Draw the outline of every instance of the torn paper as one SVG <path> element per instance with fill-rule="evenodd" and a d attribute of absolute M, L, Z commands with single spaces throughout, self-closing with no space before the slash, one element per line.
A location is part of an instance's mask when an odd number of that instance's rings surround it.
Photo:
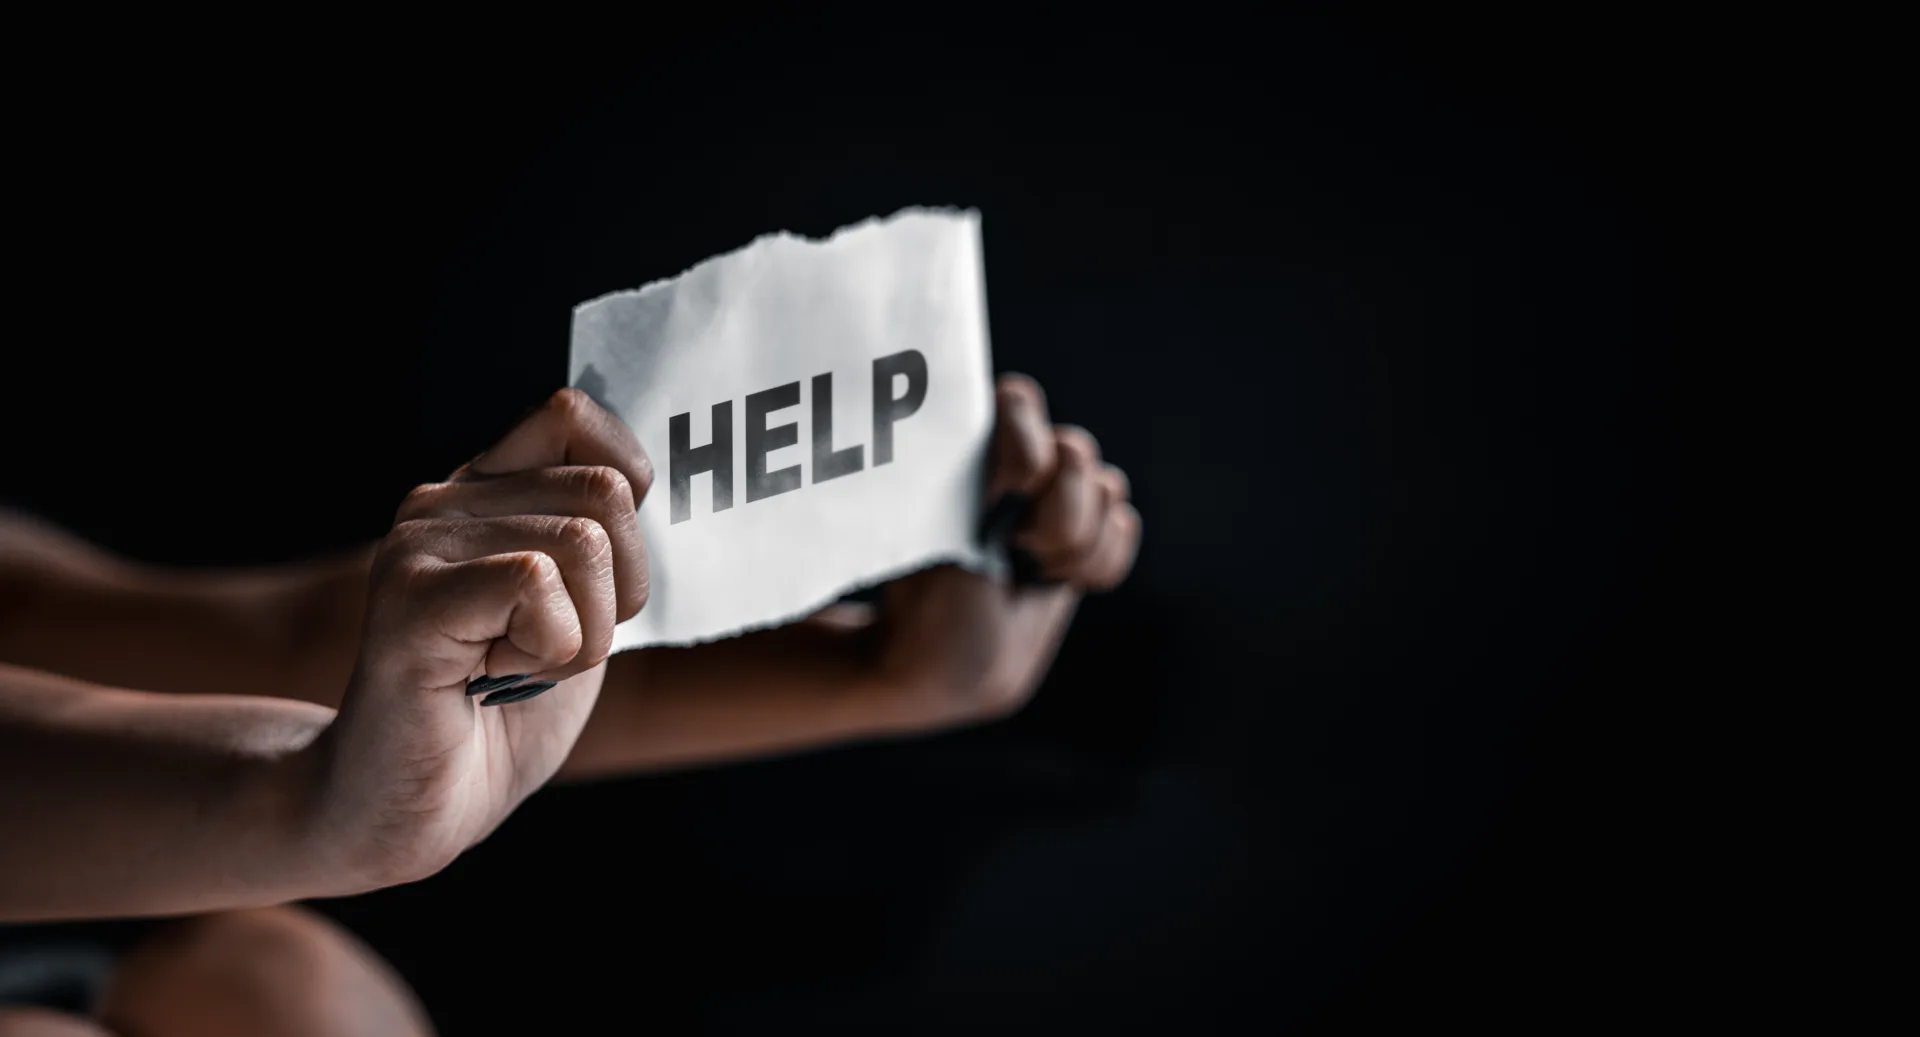
<path fill-rule="evenodd" d="M 706 260 L 677 277 L 582 303 L 574 313 L 569 380 L 630 424 L 653 463 L 656 478 L 638 513 L 651 565 L 650 598 L 639 615 L 617 628 L 614 650 L 707 641 L 800 618 L 854 589 L 942 561 L 997 573 L 1005 563 L 974 543 L 993 409 L 978 213 L 912 209 L 845 228 L 821 242 L 772 233 L 738 251 Z"/>

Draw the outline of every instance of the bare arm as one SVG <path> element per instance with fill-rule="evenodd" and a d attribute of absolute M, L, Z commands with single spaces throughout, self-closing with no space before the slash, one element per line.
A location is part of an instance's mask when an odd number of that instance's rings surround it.
<path fill-rule="evenodd" d="M 868 646 L 859 626 L 822 619 L 689 648 L 656 648 L 613 656 L 596 710 L 557 779 L 574 780 L 736 760 L 821 746 L 883 733 L 901 719 L 895 702 L 871 681 Z"/>
<path fill-rule="evenodd" d="M 730 761 L 855 741 L 937 731 L 1005 715 L 1024 703 L 1049 665 L 1083 589 L 1104 589 L 1124 579 L 1139 541 L 1139 521 L 1119 470 L 1104 464 L 1084 431 L 1052 427 L 1037 385 L 1014 377 L 1001 382 L 993 493 L 1020 492 L 1034 498 L 1031 520 L 1019 537 L 1060 585 L 1018 591 L 952 568 L 930 570 L 890 584 L 879 612 L 839 606 L 800 624 L 693 647 L 640 650 L 614 656 L 593 714 L 557 777 L 577 779 Z M 256 687 L 334 707 L 348 681 L 365 602 L 370 551 L 302 567 L 208 575 L 170 572 L 116 560 L 56 530 L 0 516 L 0 659 L 95 680 L 157 690 L 242 692 Z"/>
<path fill-rule="evenodd" d="M 349 672 L 338 708 L 240 692 L 248 675 L 284 696 L 276 655 L 299 631 L 275 629 L 277 617 L 244 614 L 251 596 L 263 614 L 307 574 L 272 573 L 170 582 L 67 542 L 63 552 L 25 552 L 11 539 L 6 626 L 20 650 L 60 656 L 21 630 L 70 646 L 65 655 L 79 668 L 121 665 L 98 657 L 125 653 L 149 676 L 154 661 L 137 656 L 152 647 L 166 683 L 184 692 L 192 658 L 144 638 L 167 631 L 198 644 L 226 694 L 172 694 L 125 690 L 15 666 L 0 666 L 0 920 L 179 914 L 346 894 L 426 878 L 484 837 L 557 771 L 594 708 L 614 627 L 645 604 L 645 555 L 635 527 L 635 506 L 651 475 L 636 441 L 581 394 L 562 391 L 449 482 L 417 487 L 355 585 L 366 602 L 365 634 L 339 664 Z M 91 596 L 108 617 L 86 637 L 88 612 L 71 603 Z M 610 465 L 594 464 L 595 447 L 618 444 Z M 39 547 L 60 546 L 59 537 L 31 534 Z M 476 677 L 515 674 L 502 685 Z"/>
<path fill-rule="evenodd" d="M 333 710 L 278 698 L 161 695 L 108 688 L 12 667 L 0 666 L 0 818 L 0 921 L 175 914 L 275 903 L 351 891 L 351 879 L 328 867 L 305 827 L 306 748 L 333 718 Z"/>
<path fill-rule="evenodd" d="M 204 573 L 149 566 L 110 554 L 66 532 L 24 516 L 0 514 L 0 660 L 98 683 L 166 692 L 246 694 L 255 689 L 337 708 L 351 672 L 365 598 L 371 550 L 297 567 Z M 903 689 L 875 679 L 870 615 L 844 607 L 802 624 L 691 648 L 632 651 L 613 657 L 601 701 L 560 777 L 577 778 L 724 761 L 922 729 L 928 719 Z"/>
<path fill-rule="evenodd" d="M 889 670 L 878 661 L 879 621 L 862 610 L 841 606 L 802 624 L 695 647 L 650 649 L 614 656 L 594 715 L 555 780 L 582 780 L 759 758 L 854 742 L 925 734 L 1002 717 L 1023 703 L 1044 668 L 1044 659 L 1029 673 L 1004 672 L 951 682 Z M 1057 615 L 1069 614 L 1078 595 L 1058 593 L 1045 607 Z"/>
<path fill-rule="evenodd" d="M 802 623 L 689 648 L 644 650 L 614 657 L 595 714 L 557 777 L 579 779 L 756 757 L 854 741 L 931 732 L 1006 716 L 1028 700 L 1050 665 L 1083 592 L 1111 587 L 1126 576 L 1138 545 L 1139 525 L 1123 474 L 1100 460 L 1096 444 L 1083 430 L 1051 426 L 1038 387 L 1023 378 L 1003 379 L 989 494 L 1024 493 L 1033 503 L 1012 541 L 1031 555 L 1048 585 L 1014 587 L 945 565 L 889 583 L 877 608 L 836 606 Z"/>
<path fill-rule="evenodd" d="M 231 571 L 190 571 L 150 566 L 111 554 L 49 524 L 19 513 L 0 510 L 0 661 L 110 686 L 155 691 L 248 694 L 271 688 L 267 693 L 337 707 L 353 664 L 365 602 L 371 547 L 335 558 L 282 567 Z"/>

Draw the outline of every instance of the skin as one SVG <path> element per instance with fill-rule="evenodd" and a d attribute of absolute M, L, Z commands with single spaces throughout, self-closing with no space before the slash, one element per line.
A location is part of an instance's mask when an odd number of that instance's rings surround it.
<path fill-rule="evenodd" d="M 1132 566 L 1141 527 L 1124 478 L 1083 430 L 1051 425 L 1039 386 L 1017 375 L 1000 380 L 986 504 L 1017 492 L 1032 502 L 1011 539 L 1053 584 L 1014 588 L 953 567 L 936 567 L 888 584 L 878 607 L 834 606 L 798 624 L 695 647 L 606 654 L 614 625 L 645 607 L 648 561 L 633 513 L 652 483 L 652 467 L 627 428 L 580 393 L 563 390 L 470 465 L 408 494 L 387 537 L 347 556 L 264 570 L 180 573 L 129 562 L 23 516 L 0 514 L 0 787 L 35 790 L 0 801 L 1 921 L 178 915 L 118 965 L 96 1019 L 0 1007 L 0 1035 L 428 1035 L 432 1025 L 404 982 L 352 935 L 286 902 L 358 892 L 428 877 L 487 835 L 541 784 L 718 763 L 872 738 L 909 736 L 1007 716 L 1026 702 L 1045 673 L 1082 593 L 1117 585 Z M 473 677 L 523 673 L 555 684 L 533 699 L 488 707 L 466 692 Z"/>
<path fill-rule="evenodd" d="M 392 968 L 361 941 L 328 920 L 300 908 L 278 907 L 225 912 L 167 922 L 117 964 L 92 1020 L 39 1008 L 0 1008 L 0 1037 L 360 1037 L 425 1037 L 434 1031 L 423 1007 Z"/>
<path fill-rule="evenodd" d="M 647 561 L 633 512 L 652 483 L 652 467 L 627 427 L 577 392 L 564 389 L 472 463 L 409 494 L 386 538 L 349 556 L 271 570 L 186 574 L 137 565 L 16 515 L 0 523 L 0 783 L 36 789 L 35 797 L 0 797 L 0 843 L 34 852 L 0 854 L 0 920 L 185 915 L 341 895 L 427 878 L 492 831 L 528 795 L 551 779 L 586 779 L 744 759 L 871 738 L 909 736 L 1005 716 L 1022 706 L 1045 673 L 1082 593 L 1115 586 L 1131 568 L 1141 529 L 1122 473 L 1103 462 L 1090 434 L 1051 423 L 1038 385 L 1015 375 L 1000 379 L 987 500 L 1018 491 L 1034 501 L 1013 539 L 1056 584 L 1017 589 L 950 566 L 930 569 L 887 585 L 878 608 L 833 607 L 799 624 L 691 648 L 607 654 L 613 626 L 645 606 Z M 507 706 L 483 707 L 464 692 L 470 678 L 515 672 L 558 683 L 543 695 Z"/>

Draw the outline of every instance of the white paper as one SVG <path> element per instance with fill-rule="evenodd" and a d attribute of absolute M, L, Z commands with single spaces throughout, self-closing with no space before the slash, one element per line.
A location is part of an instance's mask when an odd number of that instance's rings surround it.
<path fill-rule="evenodd" d="M 1005 561 L 974 543 L 993 408 L 978 213 L 911 209 L 842 229 L 823 242 L 772 233 L 733 253 L 706 260 L 677 277 L 582 303 L 574 312 L 569 380 L 630 424 L 653 463 L 656 478 L 638 513 L 651 565 L 650 598 L 643 611 L 617 629 L 614 650 L 707 641 L 800 618 L 854 589 L 942 561 L 999 574 Z M 730 400 L 732 505 L 714 510 L 714 473 L 685 475 L 687 518 L 672 521 L 672 418 L 686 415 L 685 446 L 694 450 L 714 442 L 713 406 Z M 796 404 L 765 414 L 763 424 L 792 443 L 766 451 L 767 473 L 798 468 L 798 487 L 749 500 L 749 395 L 791 386 Z M 821 480 L 833 467 L 815 464 L 815 415 L 818 375 L 830 375 L 832 450 L 858 448 L 860 469 Z M 886 416 L 907 406 L 874 400 L 875 360 L 908 369 L 883 379 L 888 400 L 906 397 L 915 379 L 909 350 L 924 358 L 924 396 L 916 410 L 889 421 Z M 892 428 L 892 460 L 876 465 L 875 448 L 881 425 Z M 680 470 L 691 471 L 700 457 L 689 451 Z"/>

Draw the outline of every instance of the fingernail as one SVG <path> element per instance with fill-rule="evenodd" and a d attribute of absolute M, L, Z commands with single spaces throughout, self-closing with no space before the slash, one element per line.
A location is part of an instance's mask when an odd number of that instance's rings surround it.
<path fill-rule="evenodd" d="M 470 681 L 466 689 L 466 694 L 470 696 L 500 689 L 524 680 L 531 675 L 524 673 L 497 677 L 483 676 Z"/>
<path fill-rule="evenodd" d="M 1031 503 L 1031 497 L 1025 493 L 1010 492 L 1005 494 L 991 506 L 983 517 L 978 533 L 979 543 L 986 545 L 1006 542 L 1011 536 L 1013 531 L 1025 517 Z"/>
<path fill-rule="evenodd" d="M 528 682 L 519 686 L 497 691 L 483 699 L 479 705 L 486 706 L 498 706 L 521 701 L 540 695 L 556 685 L 556 681 L 542 680 Z"/>
<path fill-rule="evenodd" d="M 1046 576 L 1040 560 L 1032 552 L 1023 548 L 1015 547 L 1009 550 L 1012 582 L 1018 587 L 1042 587 L 1053 586 L 1063 582 Z"/>

